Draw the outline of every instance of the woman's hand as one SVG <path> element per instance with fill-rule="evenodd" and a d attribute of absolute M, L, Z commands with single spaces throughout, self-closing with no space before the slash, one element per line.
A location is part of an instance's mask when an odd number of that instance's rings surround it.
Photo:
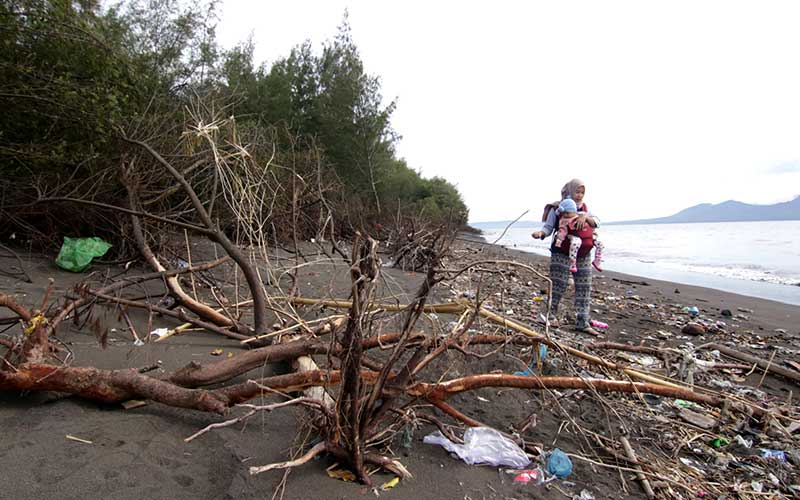
<path fill-rule="evenodd" d="M 593 217 L 589 217 L 584 214 L 578 216 L 575 223 L 575 228 L 578 230 L 582 230 L 587 223 L 591 227 L 596 227 L 596 222 Z"/>
<path fill-rule="evenodd" d="M 533 232 L 531 236 L 535 239 L 544 239 L 545 237 L 545 232 L 540 230 L 538 231 Z"/>

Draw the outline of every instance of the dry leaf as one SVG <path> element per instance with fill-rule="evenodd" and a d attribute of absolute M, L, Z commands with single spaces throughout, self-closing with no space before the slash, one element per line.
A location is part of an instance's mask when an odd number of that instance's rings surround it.
<path fill-rule="evenodd" d="M 339 479 L 346 482 L 355 482 L 356 478 L 354 473 L 348 470 L 344 469 L 336 469 L 332 470 L 327 471 L 328 476 L 332 478 Z"/>

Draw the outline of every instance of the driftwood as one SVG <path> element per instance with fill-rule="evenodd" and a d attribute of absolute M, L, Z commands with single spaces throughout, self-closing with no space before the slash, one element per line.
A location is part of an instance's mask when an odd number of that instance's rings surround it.
<path fill-rule="evenodd" d="M 336 370 L 313 370 L 269 377 L 212 390 L 183 388 L 169 381 L 142 374 L 137 370 L 104 370 L 93 368 L 56 366 L 47 364 L 27 363 L 18 367 L 16 371 L 0 371 L 0 390 L 52 391 L 65 393 L 104 403 L 119 403 L 132 399 L 149 399 L 168 405 L 222 414 L 232 406 L 264 394 L 264 388 L 285 392 L 300 391 L 312 386 L 332 386 L 340 384 L 343 372 Z M 686 389 L 678 389 L 652 384 L 571 377 L 534 377 L 499 374 L 484 374 L 465 377 L 439 383 L 413 383 L 403 391 L 411 397 L 423 397 L 432 402 L 443 401 L 456 394 L 487 387 L 503 387 L 536 390 L 573 389 L 593 390 L 602 393 L 620 392 L 635 394 L 650 394 L 720 407 L 726 404 L 724 399 L 699 393 Z M 377 372 L 361 370 L 358 378 L 360 382 L 374 386 L 378 380 Z"/>
<path fill-rule="evenodd" d="M 727 356 L 756 365 L 763 369 L 765 373 L 770 372 L 780 375 L 796 383 L 800 383 L 800 372 L 779 366 L 757 357 L 744 353 L 723 345 L 715 343 L 710 343 L 699 347 L 716 350 Z"/>

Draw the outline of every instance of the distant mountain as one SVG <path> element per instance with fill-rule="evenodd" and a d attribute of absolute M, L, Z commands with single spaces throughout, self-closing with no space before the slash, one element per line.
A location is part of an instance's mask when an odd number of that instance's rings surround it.
<path fill-rule="evenodd" d="M 753 205 L 731 200 L 716 204 L 700 204 L 683 210 L 671 216 L 659 218 L 614 222 L 606 224 L 651 224 L 674 223 L 719 222 L 767 221 L 784 220 L 800 220 L 800 196 L 796 196 L 795 200 L 771 205 Z"/>
<path fill-rule="evenodd" d="M 612 222 L 604 222 L 604 225 L 681 223 L 708 222 L 732 222 L 782 220 L 800 220 L 800 196 L 796 196 L 795 200 L 771 205 L 753 205 L 731 200 L 716 204 L 700 204 L 683 210 L 671 216 L 659 218 Z M 503 221 L 471 222 L 470 226 L 481 229 L 504 227 L 512 222 L 510 219 Z M 514 223 L 513 228 L 540 228 L 542 223 L 538 221 L 521 220 Z"/>
<path fill-rule="evenodd" d="M 503 221 L 472 222 L 469 223 L 469 225 L 477 229 L 488 229 L 486 228 L 494 229 L 499 227 L 502 228 L 506 226 L 512 222 L 511 220 L 505 220 Z M 534 227 L 538 228 L 541 227 L 542 223 L 531 221 L 521 220 L 514 223 L 513 227 L 516 228 Z"/>

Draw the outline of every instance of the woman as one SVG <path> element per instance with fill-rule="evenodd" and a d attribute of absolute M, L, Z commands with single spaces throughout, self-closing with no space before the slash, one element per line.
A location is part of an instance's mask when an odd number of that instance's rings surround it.
<path fill-rule="evenodd" d="M 590 213 L 583 202 L 585 191 L 585 184 L 576 178 L 564 185 L 561 191 L 561 199 L 571 198 L 577 206 L 579 211 L 583 213 L 579 216 L 575 226 L 584 242 L 579 250 L 577 260 L 577 272 L 574 273 L 575 291 L 576 329 L 583 332 L 598 335 L 597 331 L 592 328 L 590 321 L 590 307 L 592 274 L 591 263 L 592 233 L 591 229 L 599 226 L 599 220 Z M 555 240 L 551 246 L 551 255 L 549 275 L 553 285 L 551 300 L 550 324 L 555 327 L 559 327 L 557 319 L 557 312 L 560 301 L 567 289 L 570 271 L 570 259 L 568 253 L 568 247 L 556 247 Z M 554 229 L 558 227 L 558 218 L 555 210 L 549 210 L 545 222 L 541 230 L 532 233 L 532 238 L 543 239 L 553 233 Z"/>

